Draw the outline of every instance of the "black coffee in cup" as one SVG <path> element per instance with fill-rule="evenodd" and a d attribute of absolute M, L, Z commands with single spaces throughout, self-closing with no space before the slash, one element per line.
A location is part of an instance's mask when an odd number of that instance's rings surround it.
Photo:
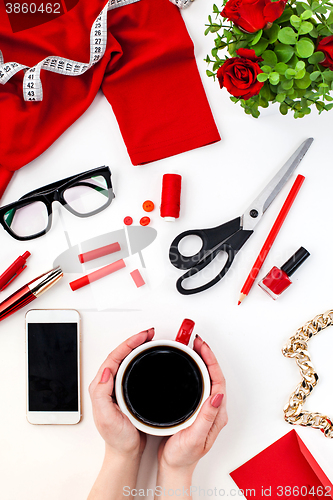
<path fill-rule="evenodd" d="M 194 359 L 182 350 L 169 346 L 156 346 L 140 353 L 130 362 L 125 371 L 123 378 L 123 396 L 129 411 L 139 420 L 148 425 L 156 427 L 170 427 L 182 423 L 191 417 L 201 402 L 203 387 L 203 382 L 200 370 Z"/>

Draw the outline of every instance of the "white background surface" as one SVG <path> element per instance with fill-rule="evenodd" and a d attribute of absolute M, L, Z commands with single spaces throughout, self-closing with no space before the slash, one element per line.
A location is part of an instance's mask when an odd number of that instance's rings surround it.
<path fill-rule="evenodd" d="M 99 282 L 95 287 L 87 287 L 73 293 L 68 286 L 69 281 L 79 276 L 66 274 L 63 280 L 33 304 L 33 308 L 77 308 L 82 316 L 82 375 L 83 421 L 77 426 L 32 426 L 25 419 L 25 371 L 24 316 L 29 306 L 5 320 L 0 326 L 0 496 L 2 500 L 78 500 L 86 497 L 97 475 L 103 456 L 103 442 L 94 426 L 87 388 L 107 354 L 127 337 L 141 330 L 155 326 L 157 339 L 174 339 L 183 318 L 188 317 L 196 322 L 195 332 L 202 336 L 215 352 L 226 376 L 229 420 L 210 453 L 198 464 L 193 483 L 202 488 L 223 488 L 228 491 L 236 486 L 228 474 L 293 428 L 284 422 L 282 409 L 300 378 L 296 364 L 282 356 L 281 348 L 298 327 L 308 320 L 332 307 L 332 153 L 332 112 L 318 116 L 316 111 L 301 120 L 281 116 L 275 106 L 264 111 L 258 120 L 246 115 L 241 108 L 230 101 L 227 92 L 205 76 L 206 64 L 203 59 L 213 46 L 213 35 L 204 36 L 204 25 L 214 2 L 197 0 L 182 14 L 194 41 L 199 69 L 222 139 L 219 143 L 138 168 L 131 165 L 111 109 L 103 95 L 99 94 L 87 112 L 46 152 L 15 175 L 1 202 L 5 204 L 15 200 L 30 190 L 71 175 L 105 164 L 111 167 L 116 198 L 106 211 L 89 220 L 75 218 L 64 209 L 54 208 L 53 229 L 44 237 L 27 243 L 14 241 L 6 232 L 1 232 L 0 258 L 1 272 L 19 255 L 28 250 L 32 253 L 26 270 L 1 296 L 2 300 L 29 281 L 52 267 L 54 259 L 67 247 L 64 230 L 68 231 L 72 244 L 102 233 L 122 229 L 124 216 L 131 215 L 137 225 L 144 213 L 140 205 L 147 199 L 153 200 L 157 207 L 151 215 L 152 225 L 159 235 L 154 243 L 143 252 L 146 267 L 143 271 L 147 286 L 137 290 L 124 270 Z M 280 266 L 302 245 L 312 254 L 293 277 L 293 285 L 275 302 L 256 285 L 241 306 L 236 306 L 240 290 L 292 184 L 293 178 L 274 202 L 222 282 L 202 294 L 181 297 L 174 285 L 181 272 L 170 265 L 167 251 L 172 240 L 183 230 L 212 227 L 239 216 L 303 140 L 311 136 L 316 139 L 297 172 L 305 175 L 306 180 L 261 272 L 260 278 L 274 265 Z M 307 403 L 306 408 L 333 416 L 332 379 L 332 332 L 329 328 L 311 341 L 310 351 L 321 381 Z M 179 171 L 183 177 L 181 217 L 174 223 L 166 223 L 159 215 L 162 175 L 171 170 Z M 298 433 L 333 482 L 332 454 L 333 443 L 317 430 L 297 427 Z M 143 488 L 155 486 L 157 438 L 150 438 L 142 462 L 138 486 Z M 128 266 L 138 267 L 138 256 L 128 259 Z"/>

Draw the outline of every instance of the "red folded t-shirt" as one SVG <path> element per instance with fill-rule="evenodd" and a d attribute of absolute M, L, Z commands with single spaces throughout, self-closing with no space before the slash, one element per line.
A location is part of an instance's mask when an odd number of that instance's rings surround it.
<path fill-rule="evenodd" d="M 178 8 L 168 0 L 142 0 L 107 12 L 107 43 L 105 53 L 101 60 L 80 76 L 69 76 L 41 70 L 43 97 L 42 102 L 24 101 L 22 92 L 23 70 L 19 72 L 0 88 L 0 110 L 1 122 L 0 145 L 0 197 L 9 181 L 13 172 L 34 159 L 46 150 L 89 106 L 100 88 L 113 108 L 132 163 L 138 165 L 153 161 L 218 141 L 220 137 L 211 112 L 196 65 L 193 46 Z M 68 10 L 47 22 L 32 26 L 36 20 L 30 14 L 28 28 L 16 21 L 14 13 L 6 12 L 5 2 L 0 1 L 0 47 L 5 63 L 16 62 L 31 67 L 49 56 L 57 56 L 88 63 L 90 58 L 90 30 L 95 20 L 105 5 L 105 0 L 80 0 L 75 4 L 75 0 L 65 0 Z"/>

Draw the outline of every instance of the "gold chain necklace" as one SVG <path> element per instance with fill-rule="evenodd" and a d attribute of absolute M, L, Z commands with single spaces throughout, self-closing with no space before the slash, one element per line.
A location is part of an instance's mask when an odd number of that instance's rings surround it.
<path fill-rule="evenodd" d="M 327 438 L 333 438 L 333 425 L 331 419 L 327 416 L 320 413 L 314 413 L 302 409 L 307 397 L 311 394 L 318 381 L 318 376 L 311 361 L 308 349 L 308 341 L 322 330 L 333 324 L 333 310 L 329 310 L 324 313 L 317 316 L 298 329 L 295 335 L 290 338 L 288 343 L 283 347 L 282 352 L 284 356 L 295 359 L 300 371 L 302 377 L 302 381 L 291 395 L 288 403 L 284 408 L 284 417 L 287 422 L 294 425 L 310 426 L 321 430 Z"/>

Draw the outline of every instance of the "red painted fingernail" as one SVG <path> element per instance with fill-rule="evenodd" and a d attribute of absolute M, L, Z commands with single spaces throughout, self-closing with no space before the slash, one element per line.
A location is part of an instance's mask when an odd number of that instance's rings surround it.
<path fill-rule="evenodd" d="M 217 393 L 211 400 L 211 405 L 215 408 L 219 408 L 220 404 L 221 405 L 224 395 L 220 393 Z"/>
<path fill-rule="evenodd" d="M 204 341 L 204 345 L 205 343 L 206 345 L 210 350 L 210 346 L 208 345 L 206 341 Z"/>
<path fill-rule="evenodd" d="M 196 333 L 195 339 L 200 339 L 198 340 L 203 341 L 203 339 L 197 334 Z"/>
<path fill-rule="evenodd" d="M 102 376 L 100 382 L 100 383 L 104 383 L 108 382 L 110 378 L 111 372 L 110 368 L 106 367 L 103 371 Z"/>

